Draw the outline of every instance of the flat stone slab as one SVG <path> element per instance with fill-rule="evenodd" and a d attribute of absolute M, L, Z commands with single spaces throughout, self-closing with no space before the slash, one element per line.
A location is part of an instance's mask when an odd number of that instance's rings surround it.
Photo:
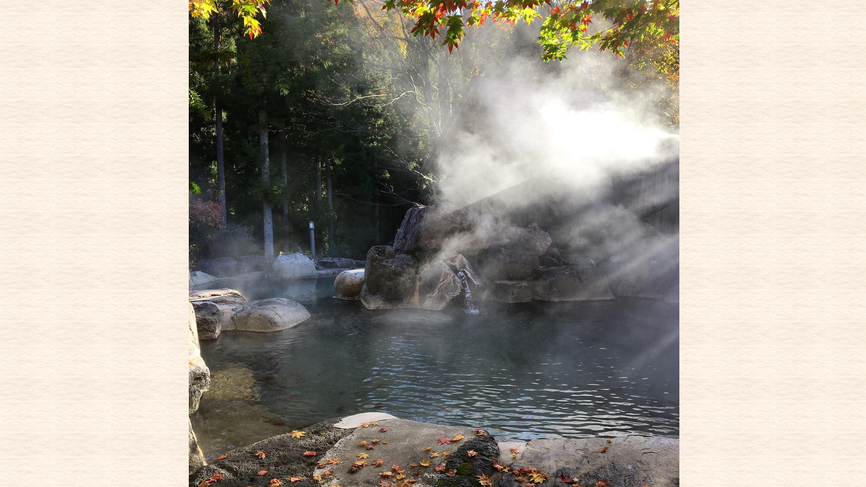
<path fill-rule="evenodd" d="M 248 303 L 236 311 L 233 318 L 234 328 L 240 331 L 269 332 L 290 328 L 310 318 L 310 313 L 300 303 L 284 298 L 269 298 Z"/>
<path fill-rule="evenodd" d="M 610 438 L 610 443 L 604 438 L 570 439 L 541 439 L 529 441 L 513 461 L 513 465 L 537 468 L 551 474 L 561 469 L 570 469 L 570 475 L 580 479 L 578 483 L 589 486 L 606 479 L 611 486 L 624 487 L 640 487 L 644 485 L 656 487 L 671 487 L 679 485 L 679 442 L 678 438 L 658 437 L 626 436 Z M 512 453 L 506 449 L 509 457 Z"/>
<path fill-rule="evenodd" d="M 349 429 L 360 427 L 363 423 L 367 423 L 390 419 L 399 419 L 396 417 L 387 413 L 375 412 L 367 412 L 345 417 L 335 424 L 333 425 L 338 428 Z"/>
<path fill-rule="evenodd" d="M 339 458 L 340 464 L 315 469 L 314 475 L 320 475 L 329 470 L 335 471 L 324 485 L 348 487 L 349 486 L 374 486 L 385 480 L 395 483 L 401 482 L 393 478 L 381 477 L 380 473 L 392 470 L 392 465 L 397 465 L 404 470 L 406 477 L 416 479 L 415 487 L 430 486 L 440 478 L 434 467 L 445 463 L 447 457 L 443 452 L 454 452 L 461 444 L 475 435 L 475 430 L 470 428 L 438 425 L 399 419 L 384 419 L 371 422 L 379 424 L 366 427 L 359 427 L 350 434 L 336 443 L 321 459 Z M 440 444 L 437 439 L 443 437 L 450 439 L 457 434 L 463 435 L 465 440 L 448 444 Z M 357 461 L 365 461 L 370 463 L 355 473 L 348 473 L 349 468 Z M 430 461 L 429 467 L 420 467 L 420 461 Z M 372 464 L 378 459 L 384 460 L 382 465 L 377 467 Z M 372 445 L 372 450 L 360 444 L 363 440 Z M 343 418 L 355 422 L 358 418 Z M 369 455 L 365 458 L 359 458 L 359 454 Z M 373 444 L 374 440 L 379 440 L 378 444 Z M 418 477 L 413 474 L 420 471 Z M 417 463 L 416 467 L 409 466 Z M 438 455 L 431 458 L 431 454 Z"/>

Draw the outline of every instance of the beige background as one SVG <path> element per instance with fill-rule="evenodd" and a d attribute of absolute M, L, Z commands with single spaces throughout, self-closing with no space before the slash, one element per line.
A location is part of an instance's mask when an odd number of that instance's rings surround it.
<path fill-rule="evenodd" d="M 0 37 L 0 198 L 0 266 L 4 300 L 0 314 L 0 484 L 86 486 L 185 485 L 187 472 L 186 255 L 187 233 L 187 11 L 183 1 L 118 2 L 35 2 L 8 11 Z M 862 477 L 866 384 L 864 378 L 864 229 L 866 214 L 864 163 L 864 5 L 860 2 L 683 2 L 682 51 L 681 485 L 857 485 Z"/>

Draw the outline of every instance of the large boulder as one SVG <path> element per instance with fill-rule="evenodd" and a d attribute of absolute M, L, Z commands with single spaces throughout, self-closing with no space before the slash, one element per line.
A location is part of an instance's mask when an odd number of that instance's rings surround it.
<path fill-rule="evenodd" d="M 238 263 L 236 259 L 232 257 L 219 257 L 221 258 L 207 259 L 203 259 L 199 260 L 197 267 L 198 270 L 211 275 L 219 277 L 232 277 L 238 273 Z"/>
<path fill-rule="evenodd" d="M 243 274 L 262 271 L 267 271 L 269 267 L 266 259 L 262 256 L 252 255 L 237 257 L 238 269 L 237 267 L 238 274 Z"/>
<path fill-rule="evenodd" d="M 189 414 L 194 413 L 198 409 L 200 400 L 203 393 L 208 389 L 210 382 L 210 372 L 201 355 L 195 313 L 191 303 L 189 307 L 188 329 L 189 327 L 188 340 L 189 364 Z"/>
<path fill-rule="evenodd" d="M 532 282 L 532 299 L 540 301 L 551 301 L 555 302 L 568 301 L 601 300 L 614 298 L 606 280 L 598 269 L 593 267 L 558 267 L 541 270 L 539 279 Z"/>
<path fill-rule="evenodd" d="M 234 329 L 233 317 L 236 311 L 246 304 L 246 300 L 240 292 L 233 289 L 224 288 L 191 292 L 189 298 L 196 311 L 197 316 L 201 316 L 204 321 L 198 327 L 201 333 L 200 338 L 204 339 L 215 338 L 223 331 Z M 219 311 L 219 316 L 213 315 L 213 309 L 203 303 L 214 304 Z"/>
<path fill-rule="evenodd" d="M 236 312 L 233 319 L 235 329 L 242 331 L 267 332 L 276 331 L 292 327 L 310 318 L 310 314 L 303 306 L 296 302 L 285 298 L 271 298 L 262 300 L 253 301 L 245 305 Z"/>
<path fill-rule="evenodd" d="M 331 257 L 327 257 L 319 260 L 317 263 L 320 268 L 350 268 L 354 267 L 355 261 L 349 258 Z"/>
<path fill-rule="evenodd" d="M 523 280 L 531 278 L 537 273 L 539 266 L 538 254 L 531 250 L 517 246 L 508 245 L 485 251 L 479 255 L 479 265 L 485 279 L 494 280 Z"/>
<path fill-rule="evenodd" d="M 403 301 L 411 297 L 415 293 L 416 281 L 415 274 L 418 260 L 408 254 L 396 253 L 393 248 L 386 246 L 374 246 L 368 252 L 365 270 L 365 286 L 371 294 L 379 296 L 387 300 Z"/>
<path fill-rule="evenodd" d="M 189 450 L 189 469 L 192 471 L 207 464 L 206 463 L 203 453 L 198 445 L 196 436 L 193 430 L 191 422 L 188 417 L 189 431 L 189 438 L 188 442 Z"/>
<path fill-rule="evenodd" d="M 276 258 L 272 265 L 272 269 L 275 276 L 280 279 L 293 279 L 315 277 L 317 276 L 315 262 L 304 254 L 297 253 L 286 255 L 281 255 Z"/>
<path fill-rule="evenodd" d="M 459 234 L 470 234 L 475 226 L 473 215 L 465 209 L 461 209 L 446 203 L 435 206 L 416 206 L 408 210 L 395 237 L 394 249 L 400 252 L 413 253 L 443 249 L 447 241 Z"/>
<path fill-rule="evenodd" d="M 220 335 L 224 318 L 225 315 L 218 305 L 208 301 L 200 301 L 192 303 L 195 313 L 199 339 L 204 340 L 215 339 Z"/>
<path fill-rule="evenodd" d="M 429 265 L 422 269 L 418 277 L 418 290 L 417 303 L 412 303 L 424 309 L 435 310 L 441 310 L 455 297 L 462 294 L 462 285 L 461 281 L 448 264 L 442 261 L 438 261 Z"/>
<path fill-rule="evenodd" d="M 497 301 L 505 303 L 522 303 L 531 302 L 533 298 L 533 290 L 529 281 L 494 281 L 490 287 L 489 292 L 489 297 Z"/>
<path fill-rule="evenodd" d="M 642 241 L 640 245 L 636 245 L 621 255 L 611 257 L 604 265 L 613 294 L 619 297 L 636 297 L 666 299 L 672 292 L 678 295 L 679 275 L 679 244 L 677 236 L 661 236 Z"/>
<path fill-rule="evenodd" d="M 494 465 L 500 457 L 500 449 L 493 436 L 483 434 L 478 436 L 474 436 L 461 443 L 455 451 L 446 457 L 445 470 L 440 474 L 439 479 L 434 485 L 449 487 L 475 487 L 479 486 L 478 476 L 484 475 L 492 478 L 498 471 Z M 448 475 L 447 473 L 453 470 L 455 475 Z M 470 457 L 469 451 L 474 452 Z"/>
<path fill-rule="evenodd" d="M 365 269 L 355 269 L 341 272 L 336 278 L 334 282 L 334 288 L 340 298 L 357 298 L 360 294 L 365 282 Z"/>
<path fill-rule="evenodd" d="M 533 253 L 539 256 L 543 255 L 551 245 L 552 239 L 548 232 L 540 229 L 534 224 L 527 227 L 511 227 L 504 232 L 510 246 L 521 249 L 525 251 Z"/>
<path fill-rule="evenodd" d="M 220 305 L 240 306 L 245 304 L 246 300 L 242 294 L 237 290 L 226 288 L 210 289 L 190 292 L 189 297 L 190 302 L 208 301 Z"/>

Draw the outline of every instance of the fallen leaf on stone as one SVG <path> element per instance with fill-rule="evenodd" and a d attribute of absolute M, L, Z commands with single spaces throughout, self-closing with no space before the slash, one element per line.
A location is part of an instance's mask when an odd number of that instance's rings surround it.
<path fill-rule="evenodd" d="M 369 426 L 379 426 L 379 423 L 377 422 L 373 422 L 369 423 Z"/>
<path fill-rule="evenodd" d="M 497 463 L 499 462 L 494 462 L 494 466 L 499 472 L 503 471 L 506 467 L 500 464 Z"/>
<path fill-rule="evenodd" d="M 441 455 L 445 456 L 449 456 L 451 453 L 451 451 L 445 451 L 441 453 L 443 454 Z"/>
<path fill-rule="evenodd" d="M 414 468 L 419 466 L 418 465 L 417 463 L 413 463 L 409 465 L 410 468 Z"/>
<path fill-rule="evenodd" d="M 273 487 L 277 487 L 282 485 L 282 482 L 278 479 L 271 479 L 269 483 L 269 485 Z"/>
<path fill-rule="evenodd" d="M 465 438 L 464 437 L 464 436 L 460 434 L 455 434 L 451 439 L 451 441 L 457 442 Z"/>
<path fill-rule="evenodd" d="M 420 470 L 419 471 L 415 471 L 414 474 L 416 476 L 420 476 L 421 473 Z"/>
<path fill-rule="evenodd" d="M 609 445 L 610 443 L 611 445 L 612 441 L 611 439 L 607 439 L 606 441 Z"/>
<path fill-rule="evenodd" d="M 476 436 L 482 436 L 486 434 L 486 433 L 484 430 L 478 429 L 476 431 L 475 429 Z"/>
<path fill-rule="evenodd" d="M 567 476 L 561 473 L 560 480 L 563 483 L 570 484 L 574 483 L 577 479 L 572 478 L 571 476 Z"/>
<path fill-rule="evenodd" d="M 385 445 L 389 444 L 389 441 L 388 440 L 383 440 L 383 444 L 387 444 Z"/>
<path fill-rule="evenodd" d="M 223 454 L 217 457 L 216 457 L 214 461 L 218 461 L 226 458 L 227 456 L 227 454 Z"/>
<path fill-rule="evenodd" d="M 452 441 L 451 440 L 445 437 L 441 437 L 436 440 L 441 444 L 448 444 Z"/>
<path fill-rule="evenodd" d="M 392 470 L 396 472 L 401 472 L 402 470 L 397 464 L 393 464 L 392 466 Z"/>
<path fill-rule="evenodd" d="M 291 432 L 291 438 L 300 438 L 304 436 L 305 436 L 306 433 L 302 431 L 299 431 L 295 430 Z"/>
<path fill-rule="evenodd" d="M 510 448 L 510 452 L 513 454 L 517 454 L 519 453 L 519 449 L 517 448 Z"/>
<path fill-rule="evenodd" d="M 405 478 L 405 474 L 401 473 L 398 473 L 395 478 L 398 480 L 401 480 Z"/>
<path fill-rule="evenodd" d="M 529 474 L 530 479 L 533 483 L 538 484 L 542 483 L 548 479 L 549 475 L 539 472 L 536 471 Z"/>
<path fill-rule="evenodd" d="M 317 452 L 313 451 L 306 451 L 302 454 L 305 456 L 311 457 L 312 456 L 316 456 L 317 454 Z"/>
<path fill-rule="evenodd" d="M 331 477 L 335 472 L 333 470 L 329 470 L 322 473 L 322 477 L 327 478 Z"/>
<path fill-rule="evenodd" d="M 440 472 L 444 471 L 445 467 L 444 465 L 445 464 L 434 467 L 434 470 L 438 471 L 436 472 Z"/>
<path fill-rule="evenodd" d="M 482 474 L 483 475 L 477 475 L 476 477 L 478 481 L 482 486 L 486 487 L 490 487 L 493 483 L 491 479 L 486 475 Z"/>
<path fill-rule="evenodd" d="M 378 439 L 374 439 L 370 442 L 374 445 L 376 445 L 380 443 L 382 441 Z"/>
<path fill-rule="evenodd" d="M 382 459 L 377 459 L 371 464 L 375 467 L 378 467 L 384 464 L 384 460 Z"/>
<path fill-rule="evenodd" d="M 368 444 L 366 440 L 359 442 L 358 446 L 366 446 Z"/>
<path fill-rule="evenodd" d="M 521 483 L 526 482 L 527 480 L 525 477 L 521 476 L 517 477 L 516 476 L 514 480 Z"/>
<path fill-rule="evenodd" d="M 427 447 L 423 450 L 426 452 L 431 450 L 433 448 L 431 447 Z"/>
<path fill-rule="evenodd" d="M 454 477 L 456 474 L 456 469 L 451 469 L 445 474 L 450 477 Z"/>
<path fill-rule="evenodd" d="M 360 466 L 358 467 L 363 467 L 368 465 L 370 464 L 366 461 L 360 460 L 359 461 L 355 461 L 353 465 Z"/>
<path fill-rule="evenodd" d="M 393 477 L 395 475 L 393 472 L 389 471 L 384 471 L 380 473 L 380 476 L 387 478 Z"/>
<path fill-rule="evenodd" d="M 478 455 L 478 452 L 474 450 L 470 450 L 467 452 L 467 456 L 471 458 L 472 457 L 474 457 Z"/>
<path fill-rule="evenodd" d="M 365 449 L 368 450 L 373 450 L 374 448 L 374 446 L 369 444 L 367 445 L 366 445 Z"/>
<path fill-rule="evenodd" d="M 379 431 L 383 433 L 387 432 L 387 428 L 382 427 Z"/>
<path fill-rule="evenodd" d="M 435 452 L 434 452 L 430 454 L 430 457 L 433 458 L 439 457 L 439 454 Z"/>
<path fill-rule="evenodd" d="M 261 476 L 263 476 L 267 474 L 268 472 L 268 470 L 264 469 L 257 471 L 256 475 Z"/>
<path fill-rule="evenodd" d="M 322 481 L 322 477 L 320 476 L 314 476 L 313 479 L 314 480 L 317 482 L 321 482 Z"/>
<path fill-rule="evenodd" d="M 600 480 L 596 484 L 595 483 L 596 487 L 608 487 L 610 484 L 610 482 L 606 480 Z"/>
<path fill-rule="evenodd" d="M 430 460 L 422 460 L 421 462 L 420 460 L 420 465 L 423 467 L 429 467 L 431 463 Z"/>
<path fill-rule="evenodd" d="M 601 453 L 605 453 L 607 451 L 608 447 L 603 447 L 598 451 Z"/>
<path fill-rule="evenodd" d="M 259 450 L 255 452 L 255 456 L 259 458 L 260 459 L 264 459 L 267 455 L 267 453 L 261 450 Z"/>
<path fill-rule="evenodd" d="M 370 423 L 361 422 L 360 427 L 365 428 L 366 428 L 370 426 Z"/>
<path fill-rule="evenodd" d="M 369 455 L 365 453 L 361 452 L 363 453 L 359 453 L 358 456 L 359 459 L 364 459 L 369 457 Z"/>
<path fill-rule="evenodd" d="M 379 483 L 379 487 L 391 487 L 392 484 L 390 482 L 386 481 L 382 481 Z"/>
<path fill-rule="evenodd" d="M 303 480 L 303 477 L 290 477 L 289 481 L 293 483 L 301 480 Z"/>
<path fill-rule="evenodd" d="M 410 484 L 410 485 L 417 482 L 417 479 L 409 478 L 410 479 L 406 479 L 405 482 L 406 484 Z M 419 473 L 420 475 L 420 472 Z"/>

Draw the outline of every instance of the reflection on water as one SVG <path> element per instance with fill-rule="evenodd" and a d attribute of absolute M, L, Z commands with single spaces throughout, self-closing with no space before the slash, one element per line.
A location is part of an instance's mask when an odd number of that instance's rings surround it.
<path fill-rule="evenodd" d="M 611 436 L 629 434 L 678 435 L 678 308 L 671 303 L 649 300 L 619 300 L 575 303 L 537 303 L 488 308 L 474 316 L 459 310 L 437 312 L 420 310 L 366 311 L 360 303 L 333 299 L 333 277 L 281 285 L 234 285 L 250 299 L 281 296 L 297 300 L 309 309 L 313 318 L 294 328 L 269 334 L 226 332 L 217 340 L 202 342 L 202 353 L 222 391 L 255 387 L 258 396 L 216 399 L 205 393 L 200 410 L 192 419 L 206 456 L 326 419 L 370 410 L 386 412 L 405 419 L 487 429 L 500 440 L 563 437 Z M 249 380 L 250 374 L 254 384 L 231 384 L 231 380 Z"/>

